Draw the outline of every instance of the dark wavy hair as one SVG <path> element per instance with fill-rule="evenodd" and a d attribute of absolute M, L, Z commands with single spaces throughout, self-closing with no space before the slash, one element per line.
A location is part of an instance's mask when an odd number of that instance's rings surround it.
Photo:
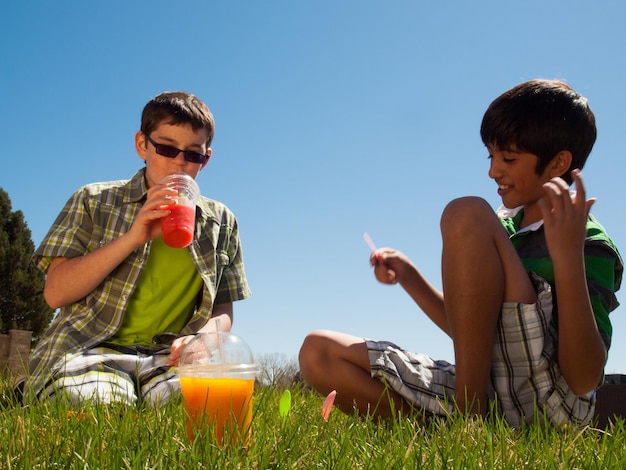
<path fill-rule="evenodd" d="M 186 124 L 190 124 L 193 130 L 205 129 L 207 132 L 207 140 L 206 144 L 209 148 L 214 136 L 214 119 L 212 114 L 206 104 L 194 95 L 183 92 L 163 92 L 150 100 L 145 106 L 142 113 L 141 122 L 141 132 L 149 136 L 159 124 L 164 122 L 173 125 Z"/>
<path fill-rule="evenodd" d="M 568 184 L 572 183 L 570 172 L 576 168 L 582 169 L 591 151 L 597 136 L 595 117 L 588 104 L 587 99 L 577 93 L 565 82 L 555 80 L 537 79 L 520 84 L 502 94 L 491 103 L 484 115 L 480 131 L 482 140 L 485 145 L 492 145 L 502 150 L 514 150 L 531 153 L 537 156 L 539 160 L 536 169 L 536 174 L 541 174 L 552 159 L 561 151 L 566 150 L 572 152 L 572 165 L 562 177 Z"/>

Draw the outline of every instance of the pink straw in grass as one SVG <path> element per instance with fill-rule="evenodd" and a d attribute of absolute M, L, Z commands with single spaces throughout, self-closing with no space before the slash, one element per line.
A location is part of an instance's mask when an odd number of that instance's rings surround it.
<path fill-rule="evenodd" d="M 328 421 L 329 417 L 331 411 L 337 394 L 336 390 L 332 390 L 328 395 L 325 400 L 323 404 L 322 411 L 322 416 L 325 421 Z"/>
<path fill-rule="evenodd" d="M 371 238 L 367 232 L 365 232 L 363 236 L 365 242 L 371 250 L 373 252 L 375 252 L 377 249 Z"/>

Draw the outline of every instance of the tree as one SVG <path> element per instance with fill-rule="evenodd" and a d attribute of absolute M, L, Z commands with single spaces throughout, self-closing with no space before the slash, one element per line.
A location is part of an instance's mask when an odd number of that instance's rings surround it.
<path fill-rule="evenodd" d="M 294 381 L 299 371 L 298 363 L 294 358 L 288 358 L 285 354 L 279 353 L 262 354 L 257 361 L 260 370 L 259 381 L 262 386 L 275 386 L 281 388 L 288 388 Z"/>
<path fill-rule="evenodd" d="M 5 334 L 11 329 L 23 329 L 32 331 L 34 341 L 44 332 L 53 317 L 54 311 L 46 303 L 43 297 L 43 290 L 45 275 L 37 269 L 31 261 L 34 250 L 34 245 L 31 239 L 31 232 L 28 228 L 21 211 L 12 211 L 11 203 L 8 193 L 0 187 L 0 331 Z"/>

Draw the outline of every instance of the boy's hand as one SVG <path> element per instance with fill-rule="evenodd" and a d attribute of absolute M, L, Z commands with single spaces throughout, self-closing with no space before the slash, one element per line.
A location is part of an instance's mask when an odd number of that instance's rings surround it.
<path fill-rule="evenodd" d="M 170 348 L 170 355 L 166 364 L 166 365 L 171 366 L 177 366 L 182 352 L 185 346 L 188 342 L 194 338 L 194 335 L 189 335 L 180 337 L 174 340 Z"/>
<path fill-rule="evenodd" d="M 550 254 L 552 258 L 566 259 L 574 253 L 582 253 L 586 234 L 586 221 L 591 207 L 596 199 L 586 200 L 585 190 L 580 171 L 576 169 L 571 172 L 576 189 L 576 196 L 572 200 L 568 185 L 560 178 L 554 178 L 543 186 L 545 195 L 538 202 L 541 209 L 544 222 L 546 241 Z"/>
<path fill-rule="evenodd" d="M 375 251 L 370 257 L 370 263 L 374 268 L 374 273 L 377 280 L 382 283 L 392 285 L 401 281 L 402 275 L 406 268 L 410 263 L 404 254 L 398 251 L 388 248 L 383 248 Z"/>
<path fill-rule="evenodd" d="M 176 190 L 169 188 L 163 184 L 156 184 L 148 190 L 146 201 L 138 213 L 129 232 L 134 237 L 138 245 L 142 245 L 152 240 L 162 234 L 161 230 L 160 219 L 167 216 L 169 212 L 166 207 L 175 203 L 175 198 L 177 194 Z"/>

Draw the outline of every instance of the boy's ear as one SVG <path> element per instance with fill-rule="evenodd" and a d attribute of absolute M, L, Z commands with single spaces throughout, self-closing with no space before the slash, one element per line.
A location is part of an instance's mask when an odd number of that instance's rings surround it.
<path fill-rule="evenodd" d="M 550 169 L 550 177 L 560 177 L 564 175 L 569 169 L 571 165 L 572 159 L 572 155 L 570 151 L 566 150 L 562 150 L 552 159 L 549 165 Z"/>
<path fill-rule="evenodd" d="M 135 148 L 137 153 L 142 160 L 144 160 L 147 158 L 145 156 L 147 148 L 147 141 L 143 132 L 139 131 L 135 134 Z"/>
<path fill-rule="evenodd" d="M 209 157 L 202 165 L 201 169 L 202 169 L 207 165 L 209 161 L 211 156 L 212 156 L 212 150 L 209 146 L 206 153 Z"/>

